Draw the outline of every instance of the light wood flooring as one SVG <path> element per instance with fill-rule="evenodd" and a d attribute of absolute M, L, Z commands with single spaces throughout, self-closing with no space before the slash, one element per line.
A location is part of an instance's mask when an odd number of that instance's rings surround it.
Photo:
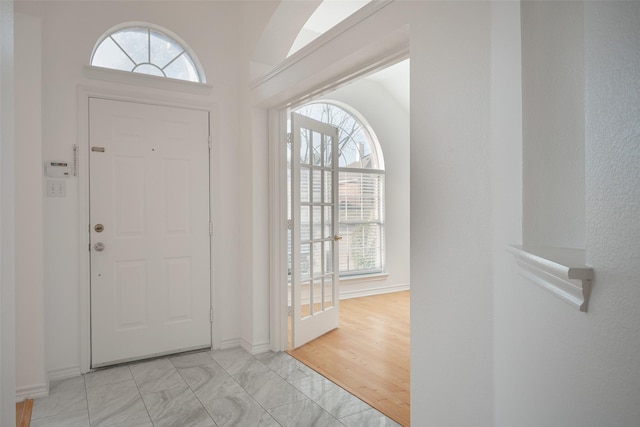
<path fill-rule="evenodd" d="M 344 300 L 340 300 L 340 327 L 307 344 L 289 352 L 295 358 L 358 397 L 403 426 L 410 426 L 410 366 L 409 311 L 410 291 L 392 293 Z"/>
<path fill-rule="evenodd" d="M 27 400 L 20 402 L 16 404 L 16 427 L 30 427 L 30 422 L 33 403 L 33 399 L 27 399 Z"/>

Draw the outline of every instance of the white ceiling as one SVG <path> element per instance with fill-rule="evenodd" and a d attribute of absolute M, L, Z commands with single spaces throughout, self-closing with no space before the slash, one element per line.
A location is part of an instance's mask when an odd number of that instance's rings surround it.
<path fill-rule="evenodd" d="M 407 59 L 366 77 L 366 79 L 377 82 L 385 87 L 385 88 L 391 95 L 395 99 L 400 103 L 408 113 L 410 110 L 410 60 Z"/>
<path fill-rule="evenodd" d="M 290 55 L 340 22 L 371 1 L 372 0 L 324 0 L 306 22 L 295 41 L 288 55 Z M 409 60 L 404 60 L 365 78 L 381 84 L 404 109 L 409 113 L 410 75 Z"/>
<path fill-rule="evenodd" d="M 369 2 L 371 0 L 324 0 L 318 7 L 305 24 L 303 28 L 322 34 L 349 16 Z"/>
<path fill-rule="evenodd" d="M 372 0 L 324 0 L 316 9 L 304 25 L 293 44 L 287 56 L 289 56 L 300 49 L 351 15 Z"/>

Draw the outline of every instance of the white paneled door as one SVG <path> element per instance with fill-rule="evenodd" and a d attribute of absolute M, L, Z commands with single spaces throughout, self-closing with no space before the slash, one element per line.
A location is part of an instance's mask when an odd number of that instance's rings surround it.
<path fill-rule="evenodd" d="M 116 363 L 211 346 L 209 174 L 209 113 L 204 111 L 92 98 L 89 103 L 90 207 L 91 297 L 91 366 L 95 368 Z"/>
<path fill-rule="evenodd" d="M 292 221 L 293 225 L 292 240 L 292 344 L 294 348 L 298 347 L 337 327 L 339 323 L 338 254 L 338 171 L 338 131 L 335 127 L 292 112 L 291 127 L 293 135 L 291 164 L 292 178 Z"/>

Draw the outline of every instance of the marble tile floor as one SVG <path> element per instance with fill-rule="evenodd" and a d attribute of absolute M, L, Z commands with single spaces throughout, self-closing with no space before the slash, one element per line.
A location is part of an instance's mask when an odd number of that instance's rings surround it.
<path fill-rule="evenodd" d="M 50 396 L 34 400 L 31 427 L 213 427 L 234 426 L 245 427 L 310 426 L 348 427 L 400 426 L 398 424 L 285 353 L 266 353 L 254 356 L 241 349 L 237 348 L 185 354 L 102 369 L 85 375 L 50 383 Z"/>

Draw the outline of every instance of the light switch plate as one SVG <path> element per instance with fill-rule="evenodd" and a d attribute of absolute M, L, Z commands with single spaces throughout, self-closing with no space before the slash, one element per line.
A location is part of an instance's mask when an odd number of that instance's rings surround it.
<path fill-rule="evenodd" d="M 66 197 L 66 181 L 62 180 L 47 180 L 47 197 Z"/>

